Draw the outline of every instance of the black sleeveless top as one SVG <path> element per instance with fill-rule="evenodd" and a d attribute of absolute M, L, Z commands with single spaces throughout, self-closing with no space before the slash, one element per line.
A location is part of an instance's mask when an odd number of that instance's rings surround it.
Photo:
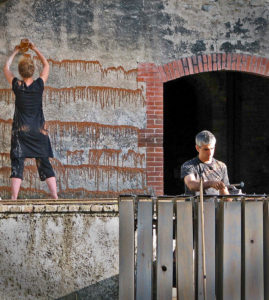
<path fill-rule="evenodd" d="M 42 105 L 42 96 L 44 88 L 44 81 L 40 78 L 36 79 L 32 84 L 28 86 L 22 81 L 15 77 L 12 82 L 12 89 L 16 96 L 15 103 L 15 110 L 13 119 L 11 141 L 11 147 L 10 156 L 11 158 L 22 157 L 28 158 L 43 157 L 53 157 L 53 154 L 49 137 L 48 138 L 48 133 L 45 127 L 45 122 Z"/>

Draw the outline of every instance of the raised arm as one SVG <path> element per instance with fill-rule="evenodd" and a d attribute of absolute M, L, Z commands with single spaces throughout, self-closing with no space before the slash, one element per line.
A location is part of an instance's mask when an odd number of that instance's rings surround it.
<path fill-rule="evenodd" d="M 47 81 L 49 74 L 49 64 L 47 60 L 42 53 L 38 50 L 36 46 L 31 42 L 30 45 L 30 49 L 32 49 L 37 55 L 39 59 L 40 59 L 43 66 L 43 68 L 40 74 L 40 78 L 42 78 L 45 84 L 46 80 Z"/>
<path fill-rule="evenodd" d="M 19 46 L 16 46 L 14 50 L 13 51 L 13 52 L 8 58 L 5 64 L 3 69 L 4 73 L 5 76 L 10 85 L 12 84 L 12 79 L 13 81 L 14 76 L 10 69 L 10 67 L 12 63 L 14 58 L 19 51 Z"/>

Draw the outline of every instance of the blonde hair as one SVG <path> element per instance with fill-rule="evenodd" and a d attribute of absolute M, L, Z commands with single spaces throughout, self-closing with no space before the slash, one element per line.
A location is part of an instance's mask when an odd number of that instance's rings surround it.
<path fill-rule="evenodd" d="M 29 78 L 33 76 L 35 70 L 35 66 L 33 60 L 28 56 L 23 56 L 20 60 L 18 64 L 18 69 L 19 73 L 22 77 L 23 78 Z"/>

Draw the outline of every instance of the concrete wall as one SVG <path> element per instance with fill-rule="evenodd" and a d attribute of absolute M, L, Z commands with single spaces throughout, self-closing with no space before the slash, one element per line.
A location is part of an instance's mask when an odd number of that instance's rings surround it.
<path fill-rule="evenodd" d="M 147 181 L 146 148 L 139 143 L 140 132 L 146 127 L 146 93 L 144 83 L 137 80 L 137 68 L 139 63 L 150 62 L 160 65 L 184 57 L 206 53 L 225 52 L 235 52 L 266 57 L 268 52 L 268 0 L 229 1 L 225 0 L 173 1 L 158 0 L 154 1 L 86 1 L 80 0 L 52 1 L 29 0 L 25 1 L 9 0 L 0 2 L 0 65 L 3 65 L 6 58 L 21 38 L 30 38 L 44 53 L 50 59 L 51 71 L 44 97 L 44 108 L 55 156 L 53 163 L 57 175 L 60 197 L 75 197 L 112 196 L 122 193 L 147 193 Z M 1 72 L 0 77 L 0 134 L 2 143 L 0 145 L 0 188 L 2 198 L 9 198 L 9 162 L 10 130 L 14 99 Z M 22 186 L 21 197 L 48 197 L 46 186 L 39 183 L 33 161 L 29 161 L 25 170 L 25 180 Z M 12 70 L 17 74 L 15 62 Z"/>
<path fill-rule="evenodd" d="M 118 266 L 119 262 L 118 251 L 118 220 L 117 205 L 76 204 L 69 205 L 37 204 L 33 205 L 29 203 L 24 205 L 0 205 L 0 300 L 7 300 L 66 299 L 90 299 L 118 299 Z"/>

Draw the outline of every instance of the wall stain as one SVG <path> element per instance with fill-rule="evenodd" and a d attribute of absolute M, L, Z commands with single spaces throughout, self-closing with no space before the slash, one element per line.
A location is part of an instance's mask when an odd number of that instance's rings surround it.
<path fill-rule="evenodd" d="M 52 67 L 53 68 L 59 68 L 59 69 L 63 68 L 70 77 L 76 76 L 79 72 L 87 72 L 85 73 L 100 72 L 101 74 L 101 78 L 103 79 L 112 73 L 117 77 L 115 77 L 117 80 L 119 75 L 123 75 L 125 79 L 133 79 L 137 78 L 137 68 L 126 70 L 122 66 L 114 67 L 110 67 L 104 68 L 100 62 L 98 61 L 76 60 L 71 60 L 67 59 L 59 61 L 54 60 L 52 59 L 48 59 L 48 61 Z M 34 55 L 34 58 L 37 62 L 39 64 L 41 63 L 38 57 Z"/>
<path fill-rule="evenodd" d="M 145 106 L 145 101 L 142 90 L 140 89 L 133 90 L 129 89 L 107 87 L 95 86 L 83 87 L 85 86 L 79 86 L 75 87 L 65 88 L 60 88 L 46 87 L 44 95 L 44 106 L 56 102 L 54 101 L 59 101 L 60 104 L 67 104 L 81 100 L 85 102 L 91 102 L 100 105 L 102 110 L 106 107 L 113 107 L 113 108 L 121 106 L 121 103 L 126 104 L 135 104 L 135 106 Z"/>
<path fill-rule="evenodd" d="M 137 90 L 118 88 L 95 86 L 81 86 L 66 88 L 55 88 L 48 86 L 44 89 L 43 104 L 45 106 L 53 104 L 59 107 L 71 103 L 75 103 L 79 101 L 88 102 L 98 105 L 103 109 L 108 107 L 112 107 L 114 108 L 119 107 L 124 104 L 125 105 L 132 104 L 136 107 L 144 107 L 146 104 L 142 89 L 135 89 Z M 14 94 L 11 89 L 0 89 L 0 101 L 5 103 L 10 104 L 15 102 Z"/>

